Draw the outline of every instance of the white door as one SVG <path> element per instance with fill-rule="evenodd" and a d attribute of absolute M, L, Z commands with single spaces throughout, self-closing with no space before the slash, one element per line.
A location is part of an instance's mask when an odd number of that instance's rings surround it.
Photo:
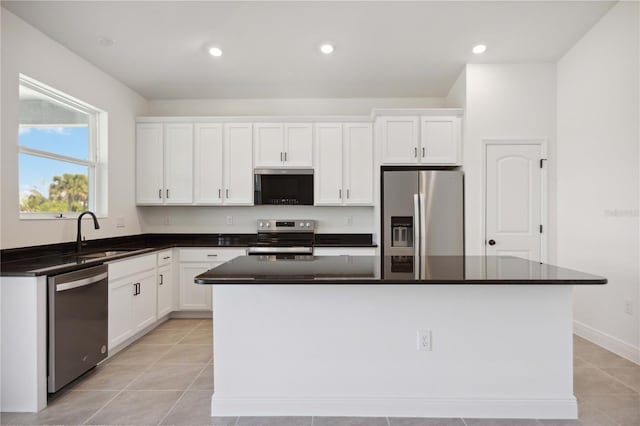
<path fill-rule="evenodd" d="M 284 151 L 284 165 L 288 167 L 312 167 L 313 163 L 313 129 L 312 124 L 306 123 L 293 123 L 284 125 L 285 146 Z"/>
<path fill-rule="evenodd" d="M 136 125 L 136 200 L 137 204 L 162 204 L 164 200 L 164 193 L 163 172 L 164 168 L 163 157 L 163 125 L 160 123 L 140 123 Z"/>
<path fill-rule="evenodd" d="M 232 205 L 253 205 L 253 162 L 252 139 L 252 124 L 233 123 L 225 125 L 224 159 L 225 157 L 224 166 L 225 186 L 223 195 L 225 199 L 223 204 Z"/>
<path fill-rule="evenodd" d="M 133 297 L 133 327 L 135 332 L 141 330 L 155 322 L 157 317 L 157 295 L 156 270 L 155 269 L 136 275 L 132 278 L 138 285 L 138 294 Z"/>
<path fill-rule="evenodd" d="M 414 164 L 419 162 L 419 156 L 418 152 L 419 144 L 419 117 L 398 117 L 385 117 L 381 118 L 380 127 L 382 134 L 382 162 L 385 164 Z"/>
<path fill-rule="evenodd" d="M 284 142 L 283 125 L 279 123 L 257 123 L 253 125 L 254 131 L 254 149 L 255 167 L 282 167 L 284 160 Z"/>
<path fill-rule="evenodd" d="M 343 163 L 342 140 L 342 124 L 336 124 L 325 123 L 316 125 L 315 159 L 316 163 L 314 181 L 314 205 L 341 205 L 343 201 Z"/>
<path fill-rule="evenodd" d="M 194 283 L 195 276 L 199 275 L 211 269 L 211 263 L 182 263 L 180 266 L 179 301 L 179 310 L 210 310 L 212 301 L 211 294 L 211 286 L 207 285 L 201 285 Z"/>
<path fill-rule="evenodd" d="M 173 297 L 173 289 L 172 268 L 171 263 L 163 266 L 158 267 L 158 276 L 157 299 L 157 313 L 156 317 L 159 319 L 169 313 L 173 310 L 173 305 L 172 301 Z"/>
<path fill-rule="evenodd" d="M 171 123 L 165 125 L 165 204 L 191 204 L 193 201 L 193 124 Z"/>
<path fill-rule="evenodd" d="M 343 198 L 346 205 L 373 205 L 373 151 L 372 130 L 371 125 L 367 123 L 357 124 L 344 124 L 344 183 L 345 193 Z"/>
<path fill-rule="evenodd" d="M 537 144 L 486 144 L 486 188 L 485 192 L 486 210 L 486 234 L 485 251 L 487 255 L 515 256 L 541 262 L 542 200 L 543 195 L 540 162 L 542 157 L 541 146 Z"/>
<path fill-rule="evenodd" d="M 135 289 L 134 282 L 130 279 L 123 279 L 109 282 L 108 311 L 108 349 L 112 349 L 134 334 L 133 322 L 132 318 L 133 310 L 132 306 Z"/>
<path fill-rule="evenodd" d="M 459 162 L 458 157 L 460 142 L 460 130 L 459 119 L 456 117 L 435 117 L 421 117 L 421 135 L 420 162 L 430 164 L 456 164 Z"/>
<path fill-rule="evenodd" d="M 194 169 L 194 202 L 197 204 L 207 204 L 212 205 L 221 204 L 223 200 L 222 196 L 223 186 L 223 133 L 222 124 L 212 123 L 195 124 Z"/>

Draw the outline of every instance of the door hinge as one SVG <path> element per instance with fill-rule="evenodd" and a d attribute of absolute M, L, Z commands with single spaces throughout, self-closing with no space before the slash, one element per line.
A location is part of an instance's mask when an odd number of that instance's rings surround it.
<path fill-rule="evenodd" d="M 539 226 L 539 233 L 543 233 L 543 226 L 541 223 Z"/>
<path fill-rule="evenodd" d="M 539 167 L 542 168 L 543 168 L 544 161 L 548 160 L 546 159 L 540 159 L 539 162 Z"/>

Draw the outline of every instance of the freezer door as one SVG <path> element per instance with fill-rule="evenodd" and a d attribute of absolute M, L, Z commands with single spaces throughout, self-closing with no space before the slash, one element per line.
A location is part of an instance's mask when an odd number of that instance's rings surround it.
<path fill-rule="evenodd" d="M 383 248 L 385 256 L 414 256 L 415 227 L 417 223 L 414 217 L 415 207 L 414 198 L 418 193 L 418 171 L 385 171 L 383 187 L 383 215 L 384 237 Z"/>
<path fill-rule="evenodd" d="M 420 256 L 462 256 L 464 252 L 464 225 L 463 192 L 463 175 L 461 171 L 445 170 L 419 171 L 419 208 L 421 213 L 420 240 Z"/>

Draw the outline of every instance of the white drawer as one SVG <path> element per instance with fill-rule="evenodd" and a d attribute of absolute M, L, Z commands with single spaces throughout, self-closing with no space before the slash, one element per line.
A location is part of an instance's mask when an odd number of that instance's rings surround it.
<path fill-rule="evenodd" d="M 160 266 L 166 265 L 171 263 L 173 258 L 173 251 L 170 249 L 166 250 L 165 250 L 158 252 L 157 257 L 157 265 Z"/>
<path fill-rule="evenodd" d="M 179 256 L 180 262 L 222 262 L 230 260 L 238 256 L 242 256 L 246 254 L 246 248 L 212 248 L 208 249 L 202 248 L 183 248 L 179 250 Z"/>
<path fill-rule="evenodd" d="M 108 264 L 109 281 L 111 281 L 129 275 L 156 268 L 156 253 L 151 254 L 147 254 L 136 257 L 113 262 Z"/>

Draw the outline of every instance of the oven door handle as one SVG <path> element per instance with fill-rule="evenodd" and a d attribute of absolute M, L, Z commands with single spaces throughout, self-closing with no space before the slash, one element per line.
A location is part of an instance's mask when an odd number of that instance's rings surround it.
<path fill-rule="evenodd" d="M 106 271 L 97 275 L 87 278 L 69 282 L 56 285 L 56 292 L 64 291 L 93 284 L 107 278 L 108 274 Z"/>

